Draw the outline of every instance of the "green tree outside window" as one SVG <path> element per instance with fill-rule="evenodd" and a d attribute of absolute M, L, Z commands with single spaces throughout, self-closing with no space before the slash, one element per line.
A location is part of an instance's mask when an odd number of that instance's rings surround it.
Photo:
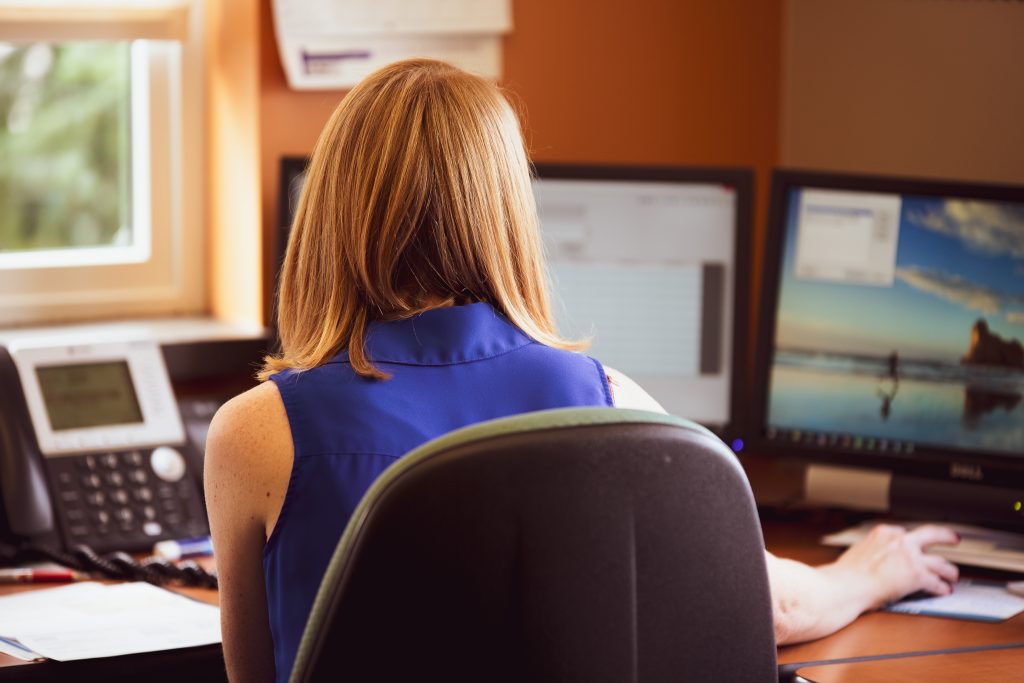
<path fill-rule="evenodd" d="M 77 43 L 0 43 L 0 252 L 131 245 L 131 104 L 130 93 L 131 59 L 129 42 L 81 42 Z"/>

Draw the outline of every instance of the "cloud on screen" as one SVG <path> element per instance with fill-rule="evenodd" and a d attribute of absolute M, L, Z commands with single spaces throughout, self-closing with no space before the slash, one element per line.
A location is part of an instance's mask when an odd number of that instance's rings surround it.
<path fill-rule="evenodd" d="M 942 204 L 927 210 L 909 212 L 908 217 L 911 223 L 930 230 L 958 238 L 970 248 L 979 252 L 998 255 L 1005 254 L 1024 261 L 1024 206 L 977 200 L 946 200 Z"/>
<path fill-rule="evenodd" d="M 1001 293 L 991 288 L 970 281 L 958 275 L 938 270 L 910 266 L 896 269 L 896 277 L 916 289 L 937 296 L 945 300 L 985 314 L 996 315 L 1002 310 L 1006 297 Z"/>

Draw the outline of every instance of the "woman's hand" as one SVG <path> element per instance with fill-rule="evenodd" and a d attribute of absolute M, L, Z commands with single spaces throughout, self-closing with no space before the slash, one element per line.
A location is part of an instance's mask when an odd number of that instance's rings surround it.
<path fill-rule="evenodd" d="M 952 586 L 958 579 L 958 568 L 940 556 L 926 554 L 926 550 L 935 545 L 957 545 L 960 539 L 956 533 L 947 528 L 934 525 L 923 525 L 909 531 L 895 525 L 879 525 L 870 531 L 866 537 L 849 548 L 836 562 L 820 569 L 840 580 L 849 581 L 862 588 L 867 601 L 864 609 L 876 609 L 911 593 L 923 591 L 937 595 L 946 595 L 952 592 Z"/>
<path fill-rule="evenodd" d="M 816 568 L 765 553 L 771 589 L 777 643 L 781 645 L 810 640 L 828 635 L 847 625 L 864 612 L 881 607 L 908 594 L 921 590 L 941 595 L 949 594 L 959 574 L 956 566 L 942 558 L 925 553 L 932 545 L 956 545 L 960 539 L 953 531 L 939 526 L 925 525 L 908 532 L 898 526 L 880 525 L 846 551 L 833 563 Z"/>

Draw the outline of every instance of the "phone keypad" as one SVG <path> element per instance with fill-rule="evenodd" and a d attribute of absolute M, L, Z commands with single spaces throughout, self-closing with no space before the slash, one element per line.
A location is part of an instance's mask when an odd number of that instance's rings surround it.
<path fill-rule="evenodd" d="M 155 459 L 151 450 L 95 453 L 49 459 L 48 464 L 51 480 L 55 485 L 58 516 L 62 521 L 66 538 L 70 543 L 86 543 L 102 553 L 108 550 L 147 550 L 158 540 L 182 538 L 206 533 L 207 529 L 195 480 L 191 477 L 181 477 L 172 482 L 166 481 L 161 471 L 153 469 L 166 460 L 169 449 L 163 448 Z"/>

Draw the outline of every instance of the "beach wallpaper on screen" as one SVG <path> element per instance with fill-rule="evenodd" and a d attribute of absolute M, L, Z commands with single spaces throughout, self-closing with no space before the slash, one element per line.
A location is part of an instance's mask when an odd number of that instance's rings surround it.
<path fill-rule="evenodd" d="M 836 434 L 869 437 L 884 448 L 891 443 L 929 444 L 950 448 L 1024 455 L 1024 445 L 1024 239 L 1024 204 L 905 196 L 900 206 L 893 282 L 883 286 L 798 278 L 795 269 L 800 189 L 790 193 L 770 391 L 769 426 L 781 430 L 801 430 L 834 439 Z"/>

